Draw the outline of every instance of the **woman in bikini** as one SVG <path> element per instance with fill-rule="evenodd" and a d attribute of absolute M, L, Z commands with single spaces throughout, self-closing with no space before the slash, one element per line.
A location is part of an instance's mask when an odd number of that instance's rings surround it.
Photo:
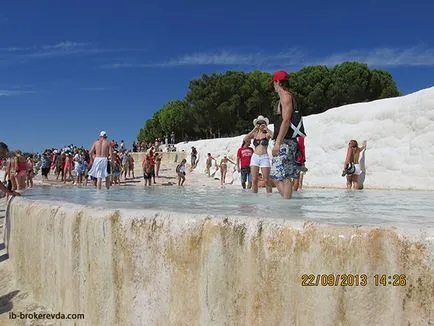
<path fill-rule="evenodd" d="M 72 161 L 72 157 L 71 153 L 67 153 L 66 156 L 64 163 L 64 183 L 66 184 L 68 178 L 68 181 L 74 181 L 72 174 L 72 166 L 73 162 Z"/>
<path fill-rule="evenodd" d="M 180 164 L 176 167 L 176 171 L 178 176 L 178 186 L 183 186 L 184 183 L 186 178 L 185 179 L 186 171 L 185 173 L 186 169 L 185 165 L 186 163 L 186 159 L 183 159 Z"/>
<path fill-rule="evenodd" d="M 20 150 L 16 151 L 16 160 L 17 164 L 16 173 L 16 178 L 17 188 L 18 190 L 22 190 L 26 188 L 27 167 L 27 161 L 26 159 L 22 154 Z"/>
<path fill-rule="evenodd" d="M 155 176 L 157 177 L 159 176 L 159 172 L 162 158 L 163 154 L 162 152 L 158 152 L 156 153 L 155 154 Z"/>
<path fill-rule="evenodd" d="M 228 155 L 224 155 L 224 157 L 221 161 L 220 163 L 221 181 L 221 185 L 224 185 L 225 183 L 226 176 L 227 172 L 227 163 L 230 162 L 235 165 L 237 164 L 231 160 L 226 156 Z"/>
<path fill-rule="evenodd" d="M 367 141 L 363 141 L 363 146 L 359 148 L 356 140 L 350 140 L 348 147 L 345 161 L 344 166 L 343 176 L 346 175 L 347 183 L 347 190 L 352 188 L 358 190 L 360 189 L 359 178 L 361 172 L 359 161 L 360 153 L 366 149 Z"/>
<path fill-rule="evenodd" d="M 33 187 L 34 169 L 33 155 L 30 155 L 27 159 L 26 165 L 27 167 L 27 186 L 28 188 L 32 188 Z"/>
<path fill-rule="evenodd" d="M 17 166 L 15 154 L 11 152 L 11 155 L 7 161 L 6 166 L 4 178 L 5 183 L 7 179 L 7 186 L 10 191 L 14 191 L 17 190 L 16 175 L 16 166 Z"/>
<path fill-rule="evenodd" d="M 253 120 L 254 129 L 243 139 L 246 144 L 249 144 L 253 138 L 253 144 L 255 148 L 253 155 L 252 155 L 250 164 L 252 177 L 252 192 L 257 194 L 258 190 L 259 174 L 259 169 L 261 169 L 262 176 L 265 183 L 267 193 L 271 193 L 272 189 L 270 179 L 270 168 L 271 170 L 270 158 L 268 154 L 268 148 L 269 140 L 272 138 L 273 134 L 268 127 L 269 122 L 268 118 L 261 116 Z"/>

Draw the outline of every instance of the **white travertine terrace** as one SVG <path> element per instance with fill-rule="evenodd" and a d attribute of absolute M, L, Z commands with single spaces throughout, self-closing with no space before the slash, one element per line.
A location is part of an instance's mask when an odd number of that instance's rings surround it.
<path fill-rule="evenodd" d="M 309 170 L 304 179 L 304 185 L 311 186 L 345 187 L 345 179 L 341 177 L 346 151 L 349 140 L 356 139 L 360 147 L 363 140 L 368 140 L 368 148 L 366 152 L 366 173 L 365 188 L 401 189 L 434 190 L 434 86 L 406 96 L 363 103 L 354 104 L 331 109 L 321 114 L 311 115 L 304 118 L 305 129 L 307 133 L 305 141 L 307 162 L 306 166 Z M 200 158 L 198 166 L 199 171 L 205 169 L 205 161 L 208 151 L 216 158 L 222 158 L 225 153 L 230 158 L 235 161 L 237 150 L 241 145 L 244 135 L 231 138 L 226 138 L 194 141 L 186 143 L 180 143 L 175 146 L 180 151 L 184 150 L 189 156 L 192 145 L 197 148 Z M 269 154 L 273 145 L 270 142 Z M 273 131 L 273 124 L 269 127 Z M 232 178 L 229 171 L 228 178 Z M 239 177 L 235 174 L 235 180 Z"/>
<path fill-rule="evenodd" d="M 322 225 L 315 224 L 295 225 L 284 219 L 260 219 L 245 217 L 222 218 L 143 210 L 106 210 L 55 202 L 33 201 L 23 198 L 15 198 L 7 213 L 9 236 L 8 249 L 18 285 L 31 293 L 37 301 L 55 311 L 85 314 L 88 325 L 366 325 L 426 325 L 432 317 L 434 280 L 433 255 L 433 243 L 425 240 L 423 235 L 409 237 L 397 229 L 387 228 Z M 301 285 L 303 274 L 341 274 L 345 273 L 366 274 L 368 284 L 364 286 L 321 286 L 305 287 Z M 406 276 L 406 285 L 401 287 L 375 286 L 373 274 L 402 274 Z"/>

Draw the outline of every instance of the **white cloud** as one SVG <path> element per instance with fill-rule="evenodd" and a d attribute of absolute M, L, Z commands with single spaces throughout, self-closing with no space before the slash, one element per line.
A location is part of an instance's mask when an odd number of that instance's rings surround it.
<path fill-rule="evenodd" d="M 138 64 L 128 63 L 114 63 L 110 64 L 105 64 L 100 66 L 100 68 L 110 69 L 127 68 L 134 68 L 145 67 L 149 67 L 149 65 Z"/>
<path fill-rule="evenodd" d="M 282 52 L 272 55 L 259 52 L 249 53 L 237 53 L 229 51 L 221 51 L 187 54 L 180 57 L 161 62 L 153 63 L 135 63 L 126 62 L 107 64 L 100 66 L 102 68 L 112 69 L 127 68 L 140 68 L 163 67 L 189 66 L 200 65 L 238 66 L 250 65 L 253 66 L 261 66 L 281 61 L 282 60 L 296 64 L 303 56 L 302 50 L 295 48 L 286 52 Z"/>
<path fill-rule="evenodd" d="M 197 53 L 183 56 L 177 59 L 170 60 L 166 63 L 163 63 L 163 65 L 170 66 L 193 65 L 237 65 L 250 64 L 255 61 L 256 58 L 260 58 L 258 54 L 238 54 L 226 52 L 214 53 Z"/>
<path fill-rule="evenodd" d="M 409 66 L 434 66 L 434 48 L 428 48 L 421 46 L 412 46 L 414 47 L 402 48 L 392 48 L 386 47 L 373 49 L 359 50 L 354 50 L 346 52 L 332 54 L 332 55 L 312 61 L 317 64 L 332 65 L 346 61 L 360 61 L 372 66 L 392 67 Z"/>
<path fill-rule="evenodd" d="M 0 52 L 19 53 L 30 54 L 34 52 L 40 52 L 56 50 L 68 50 L 81 49 L 85 49 L 93 45 L 90 43 L 74 42 L 68 41 L 64 41 L 66 42 L 61 42 L 56 44 L 37 46 L 35 45 L 27 47 L 20 47 L 12 46 L 5 48 L 0 48 Z"/>
<path fill-rule="evenodd" d="M 53 49 L 58 49 L 67 50 L 79 48 L 85 48 L 93 45 L 90 43 L 74 42 L 68 41 L 64 41 L 66 42 L 62 42 L 52 45 L 45 45 L 41 46 L 41 48 L 46 50 Z"/>
<path fill-rule="evenodd" d="M 106 91 L 118 89 L 115 87 L 86 87 L 84 88 L 80 88 L 81 90 L 86 91 Z"/>
<path fill-rule="evenodd" d="M 36 46 L 22 47 L 12 46 L 4 48 L 0 48 L 0 65 L 7 65 L 27 62 L 30 60 L 77 55 L 92 55 L 111 52 L 132 51 L 129 49 L 117 49 L 99 48 L 96 44 L 80 42 L 65 41 L 59 43 Z"/>
<path fill-rule="evenodd" d="M 21 95 L 28 94 L 36 93 L 36 91 L 26 90 L 12 90 L 0 89 L 0 97 L 5 96 L 3 97 L 12 96 L 17 96 Z"/>
<path fill-rule="evenodd" d="M 390 48 L 386 47 L 362 50 L 360 49 L 334 53 L 324 57 L 314 57 L 304 50 L 296 47 L 283 52 L 279 52 L 275 54 L 258 52 L 242 53 L 227 51 L 219 51 L 188 54 L 162 62 L 150 63 L 135 63 L 125 62 L 108 64 L 100 66 L 102 68 L 114 69 L 125 68 L 137 68 L 166 67 L 205 65 L 236 66 L 253 66 L 267 71 L 277 67 L 299 67 L 309 65 L 318 65 L 318 64 L 331 66 L 346 61 L 357 61 L 366 63 L 371 66 L 386 67 L 415 66 L 434 66 L 434 48 L 428 48 L 421 46 L 414 46 L 406 48 Z"/>

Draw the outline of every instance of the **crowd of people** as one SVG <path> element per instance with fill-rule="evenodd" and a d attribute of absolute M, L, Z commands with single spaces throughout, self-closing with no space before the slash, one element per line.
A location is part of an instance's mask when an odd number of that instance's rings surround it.
<path fill-rule="evenodd" d="M 52 148 L 44 150 L 41 154 L 30 154 L 25 158 L 20 150 L 10 153 L 4 143 L 3 150 L 3 156 L 0 160 L 0 167 L 4 166 L 5 174 L 4 172 L 3 182 L 10 191 L 22 190 L 33 187 L 33 178 L 40 173 L 43 181 L 54 180 L 77 185 L 82 185 L 86 186 L 90 179 L 95 185 L 98 179 L 90 173 L 95 162 L 92 157 L 92 150 L 87 150 L 82 147 L 77 147 L 72 144 L 59 149 Z M 122 176 L 124 180 L 130 178 L 134 178 L 134 160 L 130 152 L 124 146 L 123 140 L 120 147 L 113 141 L 108 144 L 113 155 L 108 159 L 108 163 L 106 167 L 108 179 L 107 185 L 119 184 Z"/>
<path fill-rule="evenodd" d="M 121 179 L 135 178 L 134 171 L 135 164 L 132 153 L 137 151 L 146 152 L 141 163 L 145 187 L 155 184 L 158 176 L 163 155 L 163 144 L 166 151 L 176 151 L 174 133 L 164 138 L 164 143 L 159 137 L 153 142 L 133 142 L 132 151 L 128 151 L 123 140 L 119 144 L 114 140 L 109 141 L 105 131 L 101 131 L 98 140 L 94 142 L 90 151 L 72 144 L 59 149 L 46 149 L 42 154 L 25 156 L 18 150 L 9 155 L 7 145 L 0 142 L 0 167 L 5 166 L 5 174 L 3 180 L 8 185 L 0 184 L 1 190 L 9 195 L 19 195 L 17 191 L 33 187 L 33 179 L 40 169 L 43 180 L 48 180 L 52 177 L 64 183 L 70 182 L 76 185 L 86 185 L 90 179 L 97 189 L 101 189 L 104 180 L 107 188 L 114 184 L 120 184 Z M 220 172 L 221 185 L 225 185 L 229 164 L 233 164 L 240 175 L 242 188 L 257 193 L 259 187 L 265 187 L 268 193 L 272 192 L 272 185 L 276 187 L 282 197 L 288 199 L 292 197 L 292 191 L 301 191 L 303 186 L 303 177 L 307 170 L 305 166 L 306 158 L 304 140 L 306 136 L 301 115 L 294 96 L 289 89 L 289 79 L 286 71 L 277 71 L 270 82 L 279 97 L 279 101 L 274 119 L 274 133 L 268 127 L 270 122 L 268 118 L 260 115 L 253 120 L 253 129 L 245 136 L 237 153 L 236 163 L 224 155 L 219 164 L 209 152 L 206 158 L 206 175 L 211 176 L 212 161 Z M 347 189 L 363 189 L 364 167 L 359 160 L 366 148 L 366 140 L 360 149 L 356 140 L 351 140 L 348 146 L 342 176 L 347 176 Z M 175 168 L 179 186 L 184 185 L 186 173 L 186 158 Z M 198 150 L 193 146 L 191 150 L 190 169 L 196 169 L 198 161 Z M 269 155 L 268 148 L 271 140 L 275 142 Z M 254 148 L 250 147 L 251 142 Z"/>

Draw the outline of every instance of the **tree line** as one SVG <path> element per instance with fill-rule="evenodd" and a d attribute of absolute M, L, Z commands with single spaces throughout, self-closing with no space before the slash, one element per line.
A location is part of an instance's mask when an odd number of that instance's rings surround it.
<path fill-rule="evenodd" d="M 266 72 L 258 71 L 249 72 L 233 71 L 228 71 L 224 73 L 204 74 L 198 79 L 190 81 L 188 92 L 183 100 L 173 100 L 168 102 L 149 119 L 145 123 L 138 133 L 138 141 L 148 141 L 157 138 L 162 138 L 174 132 L 178 141 L 204 138 L 225 137 L 239 135 L 250 131 L 252 127 L 252 120 L 260 114 L 267 116 L 273 121 L 272 117 L 278 102 L 278 97 L 270 83 L 272 75 Z M 307 66 L 298 71 L 289 74 L 290 87 L 304 116 L 323 112 L 331 108 L 349 104 L 392 97 L 401 95 L 390 73 L 383 70 L 369 69 L 366 64 L 355 62 L 345 62 L 330 68 L 323 66 Z"/>

